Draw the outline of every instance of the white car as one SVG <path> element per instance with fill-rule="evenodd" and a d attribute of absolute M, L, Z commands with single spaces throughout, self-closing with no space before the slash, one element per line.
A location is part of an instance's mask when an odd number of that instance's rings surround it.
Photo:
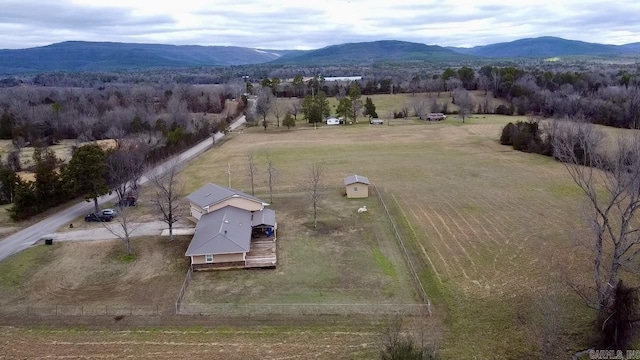
<path fill-rule="evenodd" d="M 101 212 L 102 215 L 110 216 L 115 217 L 117 215 L 117 211 L 114 209 L 103 209 Z"/>

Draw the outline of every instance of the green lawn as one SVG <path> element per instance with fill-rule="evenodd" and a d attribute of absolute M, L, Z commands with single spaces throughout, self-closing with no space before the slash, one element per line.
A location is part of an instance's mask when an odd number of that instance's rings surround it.
<path fill-rule="evenodd" d="M 59 247 L 57 244 L 52 246 L 38 245 L 27 249 L 16 255 L 10 257 L 0 262 L 0 292 L 5 291 L 17 291 L 21 290 L 24 284 L 37 269 L 47 263 L 53 251 Z"/>

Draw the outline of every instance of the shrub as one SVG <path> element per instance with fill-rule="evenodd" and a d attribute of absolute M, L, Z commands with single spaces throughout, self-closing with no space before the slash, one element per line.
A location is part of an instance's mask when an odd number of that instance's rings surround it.
<path fill-rule="evenodd" d="M 495 112 L 496 114 L 505 115 L 513 115 L 514 111 L 514 108 L 512 107 L 508 107 L 504 105 L 498 105 L 500 106 L 496 107 Z"/>
<path fill-rule="evenodd" d="M 515 125 L 511 122 L 509 122 L 502 130 L 501 136 L 500 139 L 500 143 L 503 145 L 513 145 L 512 135 L 515 130 Z"/>
<path fill-rule="evenodd" d="M 536 153 L 551 156 L 552 152 L 551 139 L 542 140 L 541 131 L 537 122 L 535 121 L 525 122 L 519 121 L 514 124 L 510 122 L 503 128 L 500 139 L 500 143 L 504 145 L 512 145 L 515 150 L 531 153 Z"/>

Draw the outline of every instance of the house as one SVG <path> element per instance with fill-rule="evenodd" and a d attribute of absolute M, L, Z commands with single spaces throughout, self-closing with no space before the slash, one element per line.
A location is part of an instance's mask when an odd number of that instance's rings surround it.
<path fill-rule="evenodd" d="M 209 183 L 194 192 L 187 197 L 191 206 L 191 219 L 196 222 L 195 233 L 184 256 L 191 257 L 191 266 L 194 271 L 215 269 L 275 267 L 277 261 L 276 252 L 276 236 L 277 224 L 274 210 L 265 208 L 267 203 L 243 192 Z"/>
<path fill-rule="evenodd" d="M 268 203 L 242 192 L 210 183 L 208 183 L 191 194 L 187 198 L 190 203 L 191 220 L 197 222 L 203 214 L 209 213 L 228 206 L 231 206 L 249 211 L 255 211 L 262 210 Z"/>
<path fill-rule="evenodd" d="M 442 113 L 429 113 L 426 118 L 430 121 L 438 121 L 446 119 L 446 115 L 445 115 Z"/>
<path fill-rule="evenodd" d="M 344 182 L 346 189 L 346 194 L 347 198 L 368 198 L 368 187 L 370 184 L 369 179 L 363 176 L 355 175 L 344 178 Z"/>

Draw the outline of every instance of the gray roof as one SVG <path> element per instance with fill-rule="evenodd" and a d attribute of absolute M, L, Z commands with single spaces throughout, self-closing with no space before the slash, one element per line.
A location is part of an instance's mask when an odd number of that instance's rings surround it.
<path fill-rule="evenodd" d="M 276 227 L 276 220 L 275 211 L 271 209 L 265 209 L 258 211 L 253 212 L 252 225 L 253 226 L 266 225 Z"/>
<path fill-rule="evenodd" d="M 363 183 L 369 185 L 370 183 L 368 178 L 363 176 L 355 175 L 351 175 L 353 176 L 349 176 L 344 179 L 345 186 L 348 185 L 356 183 Z"/>
<path fill-rule="evenodd" d="M 202 215 L 196 226 L 194 236 L 186 252 L 185 256 L 194 256 L 198 255 L 238 253 L 248 252 L 250 249 L 252 226 L 252 214 L 250 211 L 228 206 L 213 212 Z"/>
<path fill-rule="evenodd" d="M 224 187 L 210 183 L 208 183 L 186 197 L 191 202 L 202 208 L 213 205 L 233 197 L 239 197 L 258 202 L 267 205 L 265 202 L 252 196 L 240 191 Z"/>

